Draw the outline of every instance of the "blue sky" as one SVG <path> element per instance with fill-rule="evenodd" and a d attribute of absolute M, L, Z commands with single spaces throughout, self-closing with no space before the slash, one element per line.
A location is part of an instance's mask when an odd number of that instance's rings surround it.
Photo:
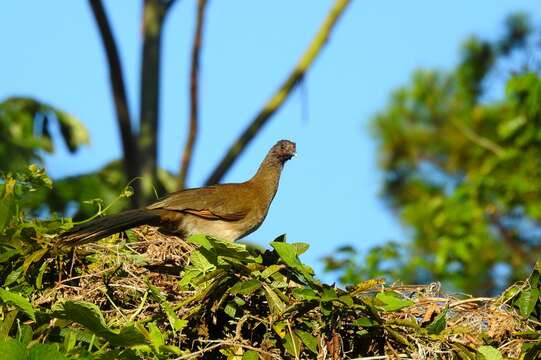
<path fill-rule="evenodd" d="M 406 240 L 407 232 L 380 199 L 381 174 L 377 166 L 377 145 L 368 128 L 371 116 L 384 107 L 392 90 L 408 81 L 413 70 L 420 67 L 448 70 L 457 63 L 459 45 L 470 33 L 492 38 L 501 33 L 503 20 L 511 11 L 527 11 L 537 23 L 541 20 L 539 0 L 447 1 L 407 1 L 354 1 L 338 24 L 328 44 L 308 74 L 304 94 L 297 91 L 251 145 L 226 178 L 227 182 L 243 181 L 252 175 L 268 148 L 279 139 L 286 138 L 297 142 L 298 156 L 286 165 L 278 194 L 263 226 L 247 239 L 264 245 L 280 234 L 287 233 L 289 241 L 304 241 L 312 246 L 303 259 L 320 270 L 320 259 L 341 245 L 352 244 L 362 251 L 388 240 Z M 20 0 L 0 4 L 0 38 L 3 48 L 0 64 L 0 99 L 14 95 L 32 96 L 66 110 L 81 119 L 90 131 L 91 145 L 73 156 L 61 147 L 45 160 L 49 174 L 58 177 L 91 171 L 120 156 L 121 152 L 104 54 L 87 1 L 60 0 L 54 1 Z M 333 1 L 290 0 L 270 1 L 211 0 L 208 10 L 202 62 L 201 93 L 201 126 L 189 186 L 199 186 L 229 146 L 290 71 L 310 41 Z M 177 172 L 187 126 L 189 53 L 194 22 L 196 0 L 179 0 L 170 13 L 164 28 L 160 109 L 161 117 L 159 158 L 161 166 Z M 132 115 L 137 119 L 141 36 L 140 31 L 141 1 L 110 1 L 105 2 L 121 54 Z"/>

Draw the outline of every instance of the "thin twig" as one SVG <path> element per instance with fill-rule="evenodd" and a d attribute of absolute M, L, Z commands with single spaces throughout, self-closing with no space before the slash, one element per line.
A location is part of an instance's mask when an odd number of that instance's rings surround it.
<path fill-rule="evenodd" d="M 212 185 L 220 182 L 226 173 L 244 150 L 262 128 L 284 103 L 294 89 L 302 79 L 327 41 L 332 30 L 337 21 L 351 1 L 349 0 L 337 0 L 312 42 L 284 83 L 281 86 L 267 102 L 261 110 L 236 141 L 231 146 L 220 162 L 205 182 L 206 185 Z"/>
<path fill-rule="evenodd" d="M 246 349 L 251 350 L 276 358 L 280 358 L 281 357 L 277 354 L 266 351 L 252 346 L 228 340 L 198 340 L 202 342 L 212 343 L 216 342 L 217 343 L 223 343 L 224 345 L 233 346 L 238 346 Z"/>
<path fill-rule="evenodd" d="M 105 51 L 108 64 L 110 80 L 114 101 L 118 126 L 120 130 L 123 152 L 123 161 L 127 179 L 132 179 L 139 176 L 137 145 L 132 130 L 131 117 L 129 111 L 124 79 L 120 58 L 115 40 L 104 8 L 101 0 L 89 0 L 90 5 L 98 28 Z M 133 204 L 137 202 L 137 193 L 132 199 Z"/>
<path fill-rule="evenodd" d="M 220 347 L 225 346 L 236 346 L 240 347 L 273 357 L 274 358 L 280 359 L 280 357 L 273 353 L 247 345 L 239 343 L 228 341 L 214 340 L 203 341 L 210 343 L 215 342 L 219 342 L 214 345 L 208 347 L 195 352 L 178 357 L 174 360 L 180 360 L 189 359 L 193 358 Z"/>
<path fill-rule="evenodd" d="M 199 79 L 200 57 L 206 6 L 208 0 L 198 0 L 196 26 L 193 40 L 191 62 L 190 87 L 190 118 L 188 134 L 185 146 L 181 160 L 180 169 L 178 180 L 178 188 L 181 189 L 185 187 L 186 180 L 189 170 L 193 154 L 193 150 L 197 136 L 199 107 Z"/>
<path fill-rule="evenodd" d="M 360 357 L 352 359 L 350 360 L 379 360 L 390 359 L 394 358 L 394 356 L 392 357 L 385 355 L 381 355 L 383 356 L 378 356 Z M 408 355 L 404 354 L 398 354 L 398 358 L 403 359 L 411 359 Z"/>
<path fill-rule="evenodd" d="M 506 150 L 496 143 L 489 139 L 485 137 L 479 135 L 470 128 L 464 124 L 458 121 L 452 121 L 452 124 L 468 139 L 474 143 L 493 153 L 495 156 L 501 157 Z"/>
<path fill-rule="evenodd" d="M 287 322 L 288 330 L 289 330 L 292 342 L 293 350 L 295 355 L 295 359 L 297 360 L 299 359 L 298 354 L 299 353 L 297 350 L 295 341 L 294 334 L 291 328 L 291 326 L 288 318 L 286 321 Z"/>
<path fill-rule="evenodd" d="M 212 350 L 216 348 L 218 348 L 224 345 L 223 343 L 219 343 L 214 345 L 213 345 L 195 352 L 185 355 L 178 357 L 174 360 L 181 360 L 193 358 Z"/>

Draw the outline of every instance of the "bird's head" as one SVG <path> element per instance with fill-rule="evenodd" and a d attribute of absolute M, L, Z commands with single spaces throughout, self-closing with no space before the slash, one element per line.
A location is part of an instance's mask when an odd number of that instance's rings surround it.
<path fill-rule="evenodd" d="M 280 140 L 272 147 L 271 152 L 272 155 L 283 163 L 287 161 L 296 155 L 296 144 L 288 140 Z"/>

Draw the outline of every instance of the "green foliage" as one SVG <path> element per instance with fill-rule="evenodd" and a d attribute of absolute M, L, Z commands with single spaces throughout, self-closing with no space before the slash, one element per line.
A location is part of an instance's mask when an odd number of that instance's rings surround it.
<path fill-rule="evenodd" d="M 440 281 L 449 289 L 487 295 L 501 290 L 508 283 L 524 278 L 535 261 L 541 247 L 541 192 L 536 180 L 541 177 L 541 78 L 536 63 L 539 53 L 538 40 L 526 16 L 518 14 L 508 18 L 503 36 L 493 42 L 471 37 L 464 45 L 458 66 L 451 72 L 420 70 L 413 75 L 411 83 L 395 92 L 386 108 L 374 117 L 373 127 L 380 144 L 381 166 L 385 173 L 384 195 L 390 206 L 395 209 L 402 223 L 412 230 L 409 243 L 391 243 L 371 249 L 361 262 L 351 248 L 327 260 L 327 270 L 340 270 L 342 282 L 352 283 L 367 275 L 417 283 Z M 502 68 L 515 69 L 507 75 L 504 95 L 496 101 L 497 78 L 501 81 Z"/>
<path fill-rule="evenodd" d="M 71 152 L 75 151 L 81 146 L 89 143 L 87 130 L 78 119 L 67 113 L 44 103 L 28 98 L 18 98 L 14 97 L 7 99 L 0 103 L 0 168 L 4 171 L 20 171 L 24 169 L 31 163 L 42 163 L 40 151 L 52 153 L 54 149 L 50 126 L 52 121 L 56 121 L 60 128 L 62 140 Z"/>
<path fill-rule="evenodd" d="M 46 222 L 32 217 L 44 195 L 56 186 L 41 169 L 33 165 L 20 172 L 6 174 L 0 182 L 0 352 L 12 359 L 164 359 L 201 354 L 212 358 L 253 359 L 262 354 L 296 358 L 315 358 L 324 351 L 340 355 L 359 356 L 383 354 L 389 346 L 401 353 L 415 352 L 422 345 L 428 352 L 435 341 L 438 349 L 463 358 L 483 357 L 496 360 L 504 355 L 496 348 L 512 339 L 518 344 L 525 359 L 533 359 L 540 354 L 541 342 L 539 323 L 541 319 L 540 282 L 541 263 L 537 264 L 527 281 L 512 286 L 499 297 L 477 309 L 477 313 L 488 318 L 494 313 L 514 322 L 516 331 L 502 338 L 485 332 L 476 333 L 471 329 L 465 330 L 464 313 L 453 299 L 441 306 L 441 294 L 422 289 L 418 291 L 384 286 L 381 280 L 367 280 L 345 289 L 322 283 L 317 279 L 312 269 L 301 261 L 300 256 L 309 249 L 306 243 L 288 243 L 284 235 L 269 244 L 273 250 L 249 251 L 245 245 L 223 241 L 202 235 L 190 237 L 187 241 L 196 246 L 187 256 L 187 263 L 173 270 L 173 275 L 158 274 L 144 279 L 142 287 L 130 285 L 114 289 L 109 285 L 111 277 L 140 277 L 122 267 L 126 254 L 139 268 L 146 268 L 150 262 L 134 249 L 130 238 L 117 245 L 107 239 L 97 247 L 86 248 L 80 258 L 74 254 L 64 254 L 53 246 L 56 234 L 72 226 L 71 219 L 56 217 Z M 70 298 L 68 291 L 57 297 L 58 289 L 85 286 L 80 280 L 97 272 L 105 285 L 104 302 Z M 111 270 L 102 269 L 107 263 L 105 253 L 92 253 L 108 245 L 112 248 Z M 456 343 L 456 339 L 464 334 L 478 342 L 464 346 Z M 129 316 L 124 313 L 126 304 L 134 309 Z M 127 188 L 119 198 L 130 196 Z M 205 340 L 218 347 L 205 346 Z M 498 321 L 484 320 L 497 325 Z"/>
<path fill-rule="evenodd" d="M 11 173 L 19 173 L 25 171 L 30 165 L 43 166 L 42 153 L 53 153 L 57 145 L 52 133 L 51 127 L 54 121 L 60 130 L 60 139 L 72 153 L 89 143 L 89 135 L 85 127 L 78 119 L 64 111 L 31 98 L 11 97 L 0 103 L 0 171 L 4 178 L 9 178 Z M 34 192 L 31 201 L 25 204 L 25 212 L 38 216 L 46 212 L 54 212 L 65 215 L 75 209 L 75 218 L 81 220 L 90 217 L 102 208 L 104 203 L 109 204 L 114 203 L 108 208 L 112 212 L 117 212 L 127 207 L 128 203 L 125 196 L 119 199 L 118 195 L 128 184 L 121 161 L 117 160 L 111 162 L 95 172 L 62 178 L 55 181 L 55 187 Z M 176 190 L 176 180 L 174 175 L 164 169 L 158 169 L 158 180 L 165 191 L 170 192 Z M 4 210 L 0 208 L 0 217 Z M 131 181 L 140 181 L 138 178 Z"/>
<path fill-rule="evenodd" d="M 475 310 L 491 324 L 490 331 L 475 332 L 467 323 L 469 307 L 460 309 L 460 302 L 450 298 L 443 306 L 441 295 L 428 289 L 410 290 L 385 286 L 381 280 L 367 280 L 345 289 L 321 283 L 299 257 L 309 248 L 305 243 L 288 243 L 283 235 L 271 243 L 272 250 L 250 252 L 245 245 L 228 242 L 201 235 L 191 237 L 187 241 L 196 246 L 187 256 L 187 262 L 171 275 L 160 274 L 138 283 L 146 286 L 129 285 L 105 294 L 108 303 L 69 299 L 69 291 L 62 296 L 49 295 L 63 287 L 81 287 L 80 280 L 98 271 L 107 287 L 113 273 L 127 280 L 134 275 L 121 267 L 125 255 L 140 267 L 146 267 L 149 262 L 134 250 L 132 242 L 110 243 L 114 266 L 111 274 L 103 270 L 105 253 L 93 253 L 87 248 L 74 269 L 76 274 L 63 280 L 76 258 L 75 254 L 63 254 L 53 249 L 54 233 L 71 225 L 70 219 L 59 219 L 49 222 L 27 219 L 20 205 L 33 193 L 52 186 L 51 182 L 40 169 L 33 167 L 3 180 L 1 197 L 13 202 L 0 234 L 0 353 L 11 359 L 165 359 L 202 354 L 208 358 L 255 359 L 262 355 L 311 359 L 325 352 L 355 356 L 383 354 L 389 346 L 401 353 L 413 353 L 422 345 L 429 354 L 434 343 L 438 343 L 437 349 L 462 358 L 500 359 L 504 355 L 496 348 L 513 338 L 526 359 L 534 359 L 540 352 L 541 301 L 539 297 L 541 261 L 526 281 L 518 283 L 498 297 Z M 492 335 L 500 324 L 490 316 L 503 316 L 514 323 L 515 332 L 504 337 Z M 132 303 L 134 311 L 128 316 L 122 303 Z M 107 240 L 95 250 L 107 247 Z M 205 346 L 205 340 L 217 346 Z M 474 337 L 478 343 L 467 344 Z M 460 342 L 455 339 L 465 335 Z"/>

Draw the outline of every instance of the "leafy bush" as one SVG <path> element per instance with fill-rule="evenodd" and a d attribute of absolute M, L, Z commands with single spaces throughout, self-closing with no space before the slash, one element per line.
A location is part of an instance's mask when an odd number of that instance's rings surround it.
<path fill-rule="evenodd" d="M 26 217 L 24 212 L 34 193 L 53 185 L 37 167 L 30 167 L 26 172 L 3 178 L 0 185 L 1 208 L 0 219 L 0 300 L 2 315 L 0 326 L 0 352 L 8 359 L 166 359 L 213 358 L 246 359 L 302 358 L 337 359 L 374 355 L 418 354 L 427 357 L 475 359 L 499 359 L 506 357 L 532 359 L 540 354 L 541 340 L 540 263 L 526 282 L 515 284 L 498 298 L 474 298 L 443 295 L 437 283 L 424 286 L 386 285 L 379 279 L 366 280 L 345 289 L 320 282 L 310 267 L 302 263 L 299 256 L 309 249 L 305 243 L 287 243 L 284 235 L 269 244 L 272 250 L 258 251 L 241 244 L 226 242 L 200 235 L 185 240 L 166 236 L 147 226 L 69 251 L 55 248 L 55 233 L 72 226 L 70 219 L 58 218 L 44 221 Z"/>

